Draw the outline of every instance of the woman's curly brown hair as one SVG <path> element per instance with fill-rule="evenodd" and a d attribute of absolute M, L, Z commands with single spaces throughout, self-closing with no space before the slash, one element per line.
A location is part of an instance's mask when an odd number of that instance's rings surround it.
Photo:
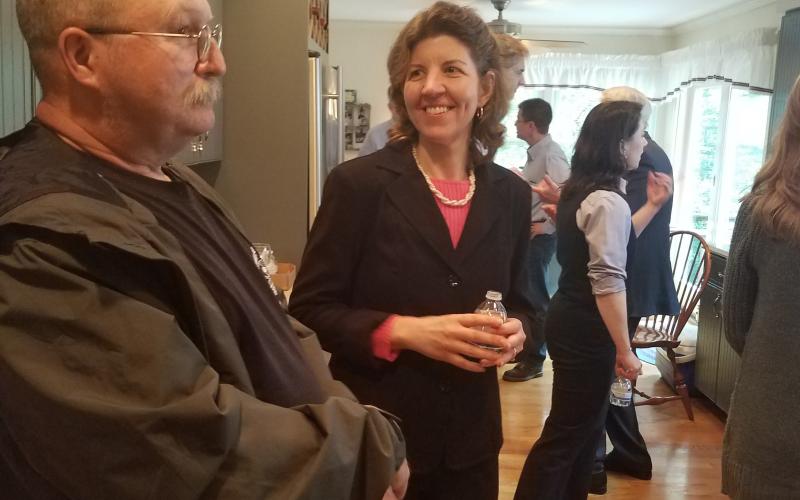
<path fill-rule="evenodd" d="M 500 122 L 508 110 L 509 96 L 505 96 L 500 81 L 500 62 L 499 51 L 495 40 L 485 23 L 472 8 L 459 6 L 448 2 L 438 1 L 432 7 L 417 14 L 400 32 L 390 52 L 387 63 L 390 79 L 389 96 L 397 111 L 397 118 L 390 134 L 390 141 L 407 139 L 417 143 L 419 134 L 409 118 L 404 99 L 404 88 L 412 51 L 422 40 L 444 35 L 453 37 L 468 48 L 481 79 L 491 72 L 494 76 L 494 86 L 491 96 L 484 106 L 482 115 L 474 119 L 472 128 L 469 155 L 472 165 L 478 165 L 493 157 L 497 149 L 503 142 L 505 128 Z"/>

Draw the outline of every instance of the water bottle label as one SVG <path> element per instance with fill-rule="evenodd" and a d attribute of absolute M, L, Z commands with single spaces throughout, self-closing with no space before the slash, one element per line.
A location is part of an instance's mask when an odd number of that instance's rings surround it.
<path fill-rule="evenodd" d="M 626 407 L 631 405 L 632 401 L 632 392 L 626 385 L 617 383 L 615 382 L 611 387 L 609 398 L 611 404 L 621 407 Z"/>
<path fill-rule="evenodd" d="M 619 399 L 631 399 L 632 393 L 627 391 L 625 387 L 612 387 L 611 391 L 614 396 Z"/>

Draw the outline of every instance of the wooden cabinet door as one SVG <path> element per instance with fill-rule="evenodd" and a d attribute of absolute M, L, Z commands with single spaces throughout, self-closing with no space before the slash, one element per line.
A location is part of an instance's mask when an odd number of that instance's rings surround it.
<path fill-rule="evenodd" d="M 717 395 L 717 374 L 719 362 L 719 351 L 722 334 L 722 320 L 719 307 L 721 306 L 722 290 L 710 284 L 703 293 L 700 300 L 699 309 L 695 380 L 696 387 L 712 401 L 716 401 Z"/>

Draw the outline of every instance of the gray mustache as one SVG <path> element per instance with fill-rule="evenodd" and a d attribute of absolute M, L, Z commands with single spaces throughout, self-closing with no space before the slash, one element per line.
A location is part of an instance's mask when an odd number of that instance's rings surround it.
<path fill-rule="evenodd" d="M 190 105 L 202 105 L 214 103 L 221 96 L 221 82 L 217 79 L 212 79 L 208 80 L 202 81 L 199 82 L 189 90 L 186 96 L 186 102 Z"/>

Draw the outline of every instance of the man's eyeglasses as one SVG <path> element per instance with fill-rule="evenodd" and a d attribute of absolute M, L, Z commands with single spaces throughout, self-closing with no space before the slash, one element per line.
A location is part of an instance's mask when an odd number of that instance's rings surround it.
<path fill-rule="evenodd" d="M 149 36 L 177 38 L 197 38 L 197 54 L 199 62 L 207 62 L 210 50 L 212 38 L 220 49 L 222 46 L 222 24 L 213 25 L 213 27 L 205 24 L 197 34 L 171 33 L 146 32 L 138 31 L 126 31 L 95 29 L 86 29 L 85 32 L 96 35 L 126 35 Z"/>

